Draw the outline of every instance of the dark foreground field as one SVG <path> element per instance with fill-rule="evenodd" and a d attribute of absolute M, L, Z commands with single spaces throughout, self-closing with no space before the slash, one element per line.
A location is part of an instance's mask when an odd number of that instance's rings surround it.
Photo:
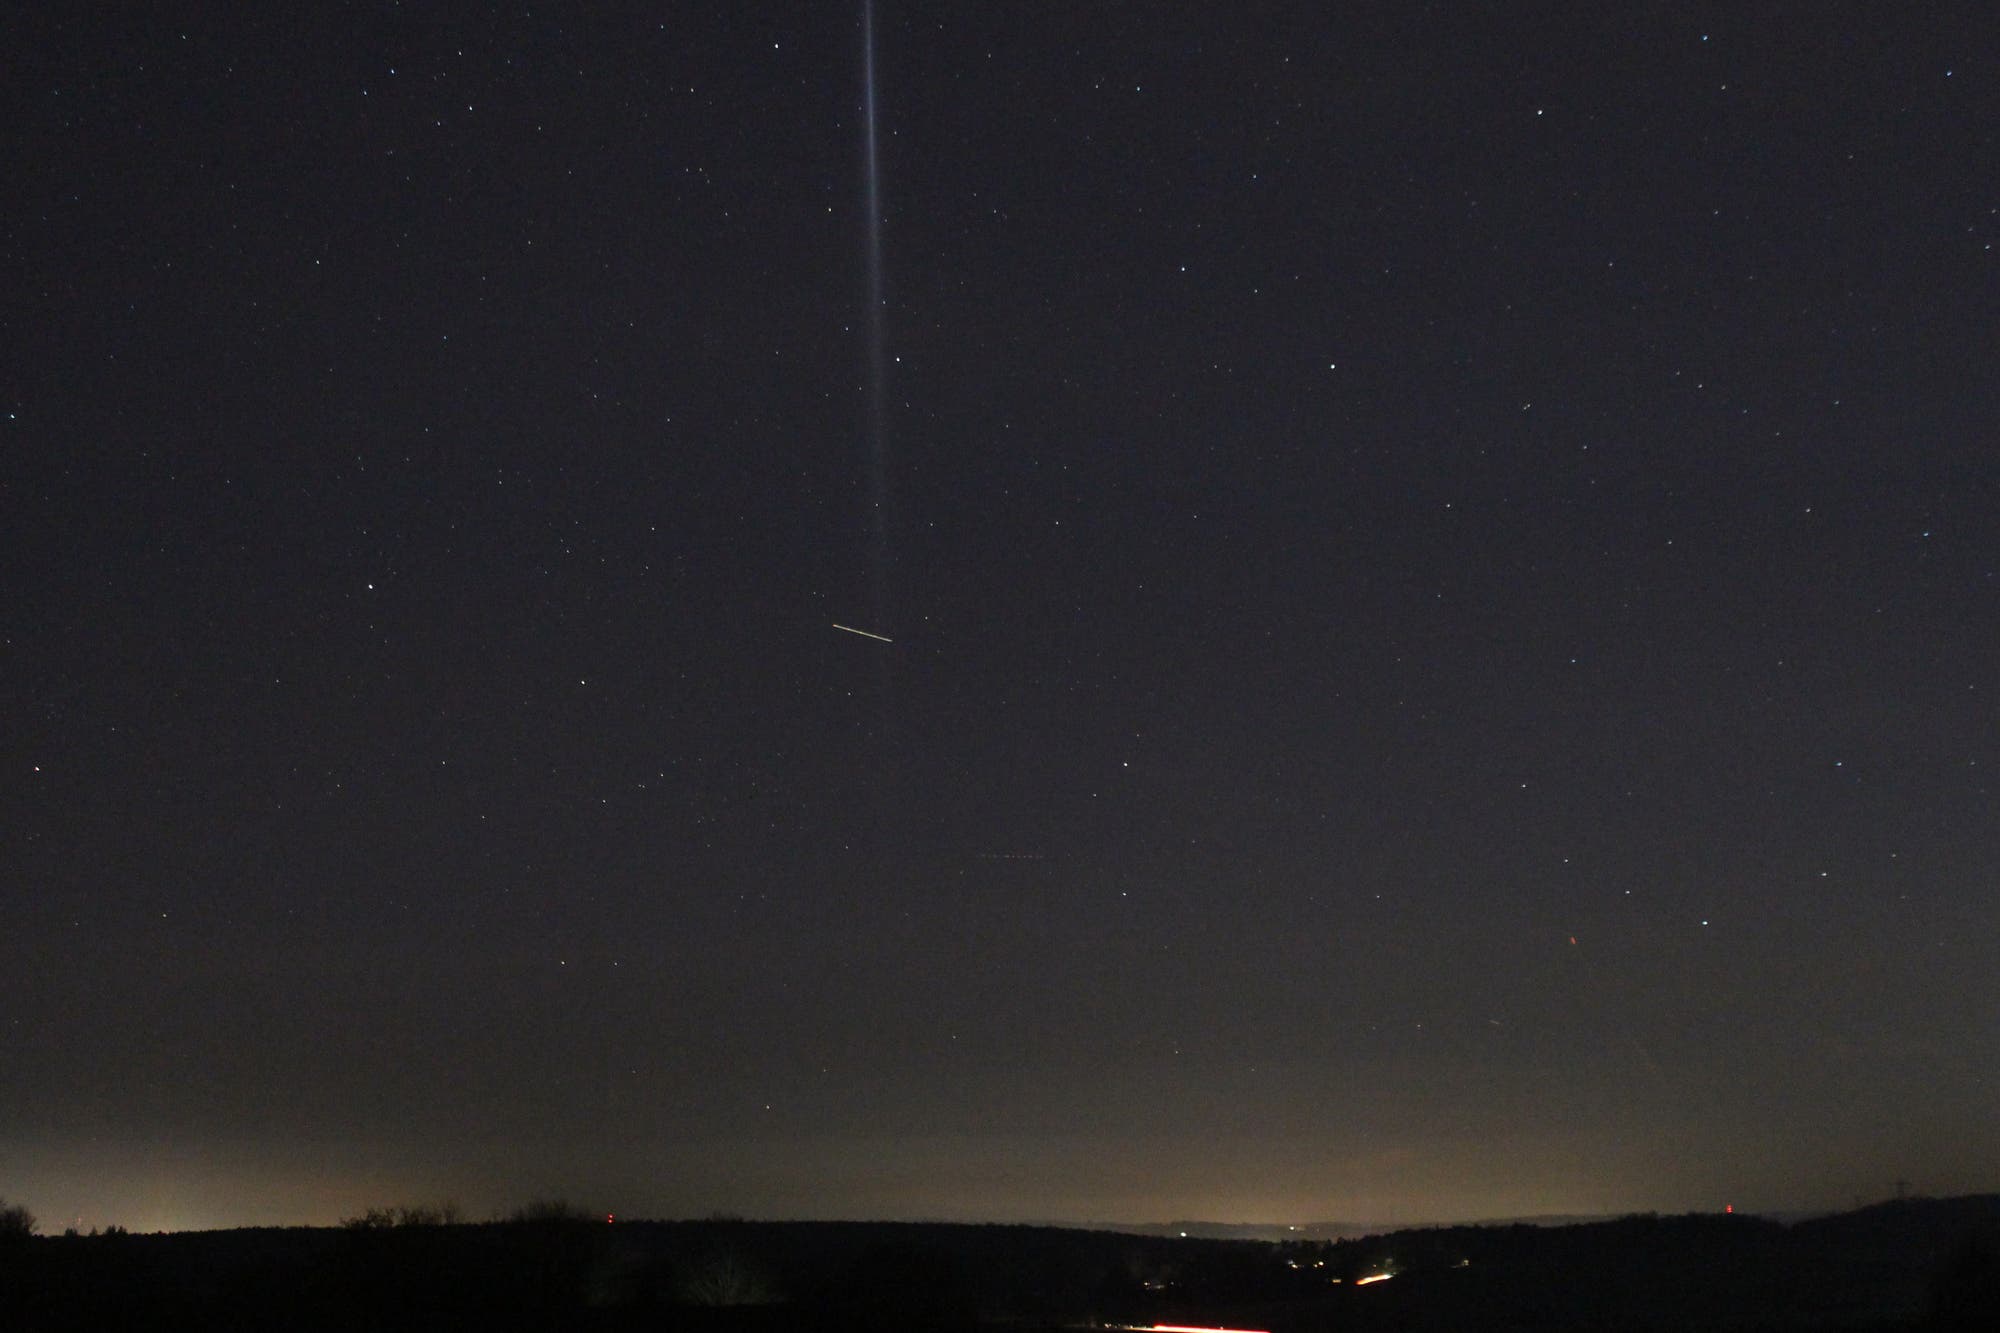
<path fill-rule="evenodd" d="M 610 1224 L 566 1218 L 471 1225 L 414 1225 L 20 1239 L 0 1249 L 0 1330 L 239 1329 L 697 1330 L 1034 1329 L 1172 1323 L 1273 1330 L 1579 1330 L 2000 1329 L 2000 1196 L 1897 1202 L 1789 1226 L 1742 1216 L 1641 1217 L 1572 1227 L 1447 1227 L 1323 1244 L 1175 1239 L 1040 1227 L 718 1221 Z"/>

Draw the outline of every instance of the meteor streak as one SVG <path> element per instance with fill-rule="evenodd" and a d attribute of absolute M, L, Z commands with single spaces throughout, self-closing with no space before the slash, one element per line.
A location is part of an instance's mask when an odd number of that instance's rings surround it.
<path fill-rule="evenodd" d="M 886 643 L 894 643 L 893 639 L 868 631 L 843 625 L 836 622 L 831 625 L 835 629 Z"/>
<path fill-rule="evenodd" d="M 867 432 L 869 447 L 868 494 L 872 611 L 879 624 L 885 619 L 889 590 L 888 438 L 886 413 L 886 362 L 884 320 L 883 222 L 877 103 L 874 0 L 862 0 L 865 176 L 865 218 L 869 377 Z"/>

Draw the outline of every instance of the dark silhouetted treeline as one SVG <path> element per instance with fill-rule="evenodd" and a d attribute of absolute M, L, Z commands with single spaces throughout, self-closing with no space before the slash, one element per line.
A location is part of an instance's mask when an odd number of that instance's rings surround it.
<path fill-rule="evenodd" d="M 1907 1200 L 1788 1226 L 1745 1216 L 1636 1217 L 1585 1225 L 1432 1228 L 1333 1243 L 1184 1239 L 1046 1227 L 876 1223 L 606 1222 L 559 1203 L 530 1206 L 506 1221 L 466 1225 L 448 1205 L 372 1210 L 338 1228 L 262 1229 L 162 1235 L 37 1236 L 18 1228 L 0 1238 L 0 1330 L 356 1329 L 811 1330 L 1030 1330 L 1110 1323 L 1224 1324 L 1290 1333 L 1385 1330 L 1949 1330 L 1999 1328 L 2000 1195 L 1948 1200 Z"/>

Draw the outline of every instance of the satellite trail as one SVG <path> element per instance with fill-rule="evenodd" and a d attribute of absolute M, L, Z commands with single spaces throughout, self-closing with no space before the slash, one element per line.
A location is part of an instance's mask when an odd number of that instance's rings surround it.
<path fill-rule="evenodd" d="M 836 622 L 831 625 L 835 629 L 886 643 L 894 643 L 893 639 L 872 632 L 843 625 Z"/>

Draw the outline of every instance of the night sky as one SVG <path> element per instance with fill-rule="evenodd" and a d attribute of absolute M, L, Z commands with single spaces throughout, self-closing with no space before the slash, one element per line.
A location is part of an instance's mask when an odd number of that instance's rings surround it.
<path fill-rule="evenodd" d="M 0 476 L 0 1192 L 56 1226 L 330 1222 L 371 1205 L 454 1197 L 475 1217 L 553 1193 L 620 1215 L 1094 1220 L 1441 1220 L 1560 1212 L 1849 1206 L 1858 1197 L 2000 1189 L 2000 453 L 2000 25 L 1982 5 L 878 4 L 873 20 L 880 229 L 871 229 L 863 3 L 505 5 L 19 6 L 6 20 Z"/>

